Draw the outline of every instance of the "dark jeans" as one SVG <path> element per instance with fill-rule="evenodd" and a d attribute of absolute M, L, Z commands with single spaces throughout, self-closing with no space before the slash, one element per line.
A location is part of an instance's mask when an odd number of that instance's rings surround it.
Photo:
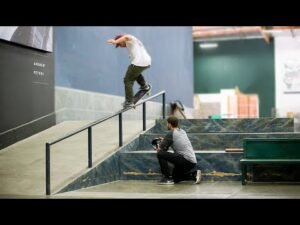
<path fill-rule="evenodd" d="M 195 180 L 196 178 L 196 170 L 194 169 L 197 163 L 193 163 L 187 160 L 181 155 L 161 150 L 157 153 L 157 155 L 161 170 L 161 172 L 165 177 L 170 178 L 171 176 L 172 175 L 172 177 L 175 183 L 177 183 L 184 180 Z M 172 174 L 171 174 L 170 171 L 170 166 L 169 168 L 168 162 L 172 163 L 174 167 Z"/>
<path fill-rule="evenodd" d="M 136 82 L 141 86 L 145 86 L 146 84 L 146 82 L 142 74 L 142 72 L 146 69 L 150 67 L 151 66 L 144 67 L 136 66 L 132 64 L 130 66 L 129 64 L 125 77 L 124 76 L 125 92 L 125 98 L 127 102 L 133 102 L 133 89 L 134 81 L 138 81 Z"/>

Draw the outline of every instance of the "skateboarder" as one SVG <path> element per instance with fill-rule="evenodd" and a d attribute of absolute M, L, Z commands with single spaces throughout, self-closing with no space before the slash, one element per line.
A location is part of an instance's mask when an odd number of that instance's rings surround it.
<path fill-rule="evenodd" d="M 133 97 L 133 86 L 135 80 L 140 86 L 140 90 L 146 90 L 146 91 L 150 90 L 150 85 L 146 83 L 146 82 L 142 74 L 142 72 L 150 67 L 151 63 L 151 58 L 141 41 L 132 35 L 128 34 L 118 35 L 113 39 L 110 39 L 106 42 L 116 45 L 116 47 L 126 48 L 128 49 L 129 57 L 132 63 L 128 67 L 126 74 L 124 78 L 125 92 L 125 101 L 123 104 L 124 108 L 134 106 Z"/>

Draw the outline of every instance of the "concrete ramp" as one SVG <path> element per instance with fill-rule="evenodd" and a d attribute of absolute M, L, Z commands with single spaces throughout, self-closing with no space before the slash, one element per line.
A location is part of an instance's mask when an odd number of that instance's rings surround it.
<path fill-rule="evenodd" d="M 12 145 L 0 151 L 0 197 L 11 196 L 45 196 L 45 143 L 75 130 L 93 121 L 66 121 Z M 87 144 L 87 131 L 83 131 L 82 133 L 78 134 L 52 146 L 51 147 L 51 190 L 55 191 L 62 187 L 72 180 L 80 174 L 87 170 L 88 161 Z M 118 149 L 119 138 L 118 137 L 118 120 L 109 120 L 93 127 L 93 166 Z M 123 120 L 123 143 L 125 144 L 129 142 L 142 132 L 142 120 Z M 147 120 L 147 129 L 155 124 L 155 120 Z"/>

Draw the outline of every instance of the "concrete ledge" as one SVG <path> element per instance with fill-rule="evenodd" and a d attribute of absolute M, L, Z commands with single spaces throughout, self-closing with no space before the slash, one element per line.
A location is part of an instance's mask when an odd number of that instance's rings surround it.
<path fill-rule="evenodd" d="M 122 109 L 122 102 L 124 102 L 124 97 L 105 94 L 101 93 L 85 91 L 74 89 L 55 86 L 55 102 L 56 122 L 58 123 L 69 120 L 96 120 L 101 118 L 112 114 Z M 162 118 L 162 104 L 159 97 L 146 103 L 147 110 L 146 115 L 147 119 L 153 119 Z M 129 110 L 122 115 L 124 119 L 133 119 L 142 118 L 142 105 L 133 110 Z"/>
<path fill-rule="evenodd" d="M 29 122 L 8 131 L 4 132 L 0 134 L 0 150 L 6 147 L 24 139 L 27 138 L 48 128 L 55 125 L 55 114 L 53 113 Z"/>

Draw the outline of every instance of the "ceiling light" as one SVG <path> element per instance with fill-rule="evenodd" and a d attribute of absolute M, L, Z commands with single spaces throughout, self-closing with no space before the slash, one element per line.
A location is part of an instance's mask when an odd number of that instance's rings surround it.
<path fill-rule="evenodd" d="M 198 45 L 200 46 L 199 47 L 203 49 L 214 48 L 218 47 L 218 43 L 202 43 Z"/>

